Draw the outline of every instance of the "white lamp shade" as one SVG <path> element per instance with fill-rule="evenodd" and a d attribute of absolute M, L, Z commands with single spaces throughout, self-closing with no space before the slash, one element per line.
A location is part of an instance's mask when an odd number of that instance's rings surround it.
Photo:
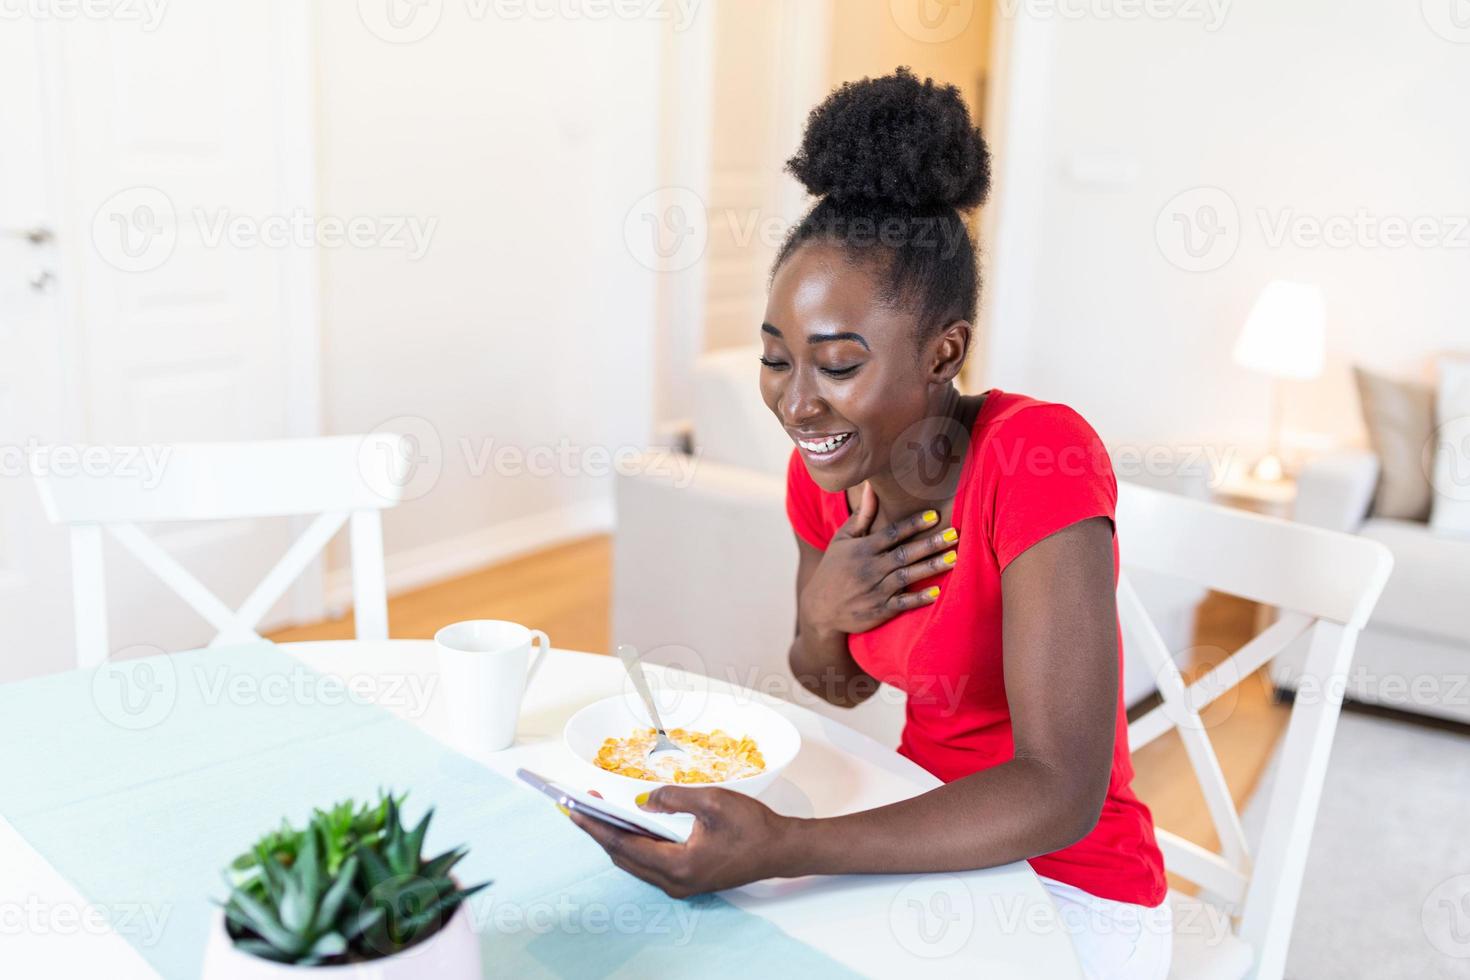
<path fill-rule="evenodd" d="M 1324 365 L 1326 321 L 1325 301 L 1321 288 L 1315 285 L 1274 280 L 1267 285 L 1253 306 L 1234 348 L 1233 359 L 1241 366 L 1284 379 L 1309 380 L 1321 374 Z"/>

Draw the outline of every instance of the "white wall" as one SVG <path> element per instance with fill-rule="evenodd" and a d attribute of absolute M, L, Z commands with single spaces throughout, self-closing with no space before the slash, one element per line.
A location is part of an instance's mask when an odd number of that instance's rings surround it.
<path fill-rule="evenodd" d="M 1034 155 L 1002 161 L 1000 222 L 1017 222 L 1036 243 L 1035 273 L 994 254 L 990 297 L 1012 296 L 995 313 L 990 383 L 1074 404 L 1112 441 L 1259 440 L 1267 426 L 1266 381 L 1231 364 L 1230 347 L 1259 289 L 1272 277 L 1317 281 L 1328 294 L 1332 364 L 1323 381 L 1289 391 L 1286 427 L 1352 439 L 1360 424 L 1345 365 L 1349 361 L 1417 375 L 1435 350 L 1470 347 L 1470 230 L 1458 229 L 1458 247 L 1376 247 L 1363 241 L 1345 248 L 1269 244 L 1268 234 L 1287 212 L 1316 222 L 1364 211 L 1374 220 L 1431 216 L 1444 234 L 1456 233 L 1455 217 L 1470 214 L 1470 129 L 1463 125 L 1465 92 L 1470 91 L 1470 45 L 1450 43 L 1431 28 L 1419 2 L 1344 3 L 1327 0 L 1215 0 L 1226 3 L 1223 25 L 1211 32 L 1200 20 L 1107 17 L 1105 11 L 1144 7 L 1117 3 L 1005 4 L 1033 12 L 1022 33 L 1042 40 L 1048 82 L 1012 92 L 1017 125 L 1033 132 Z M 1226 190 L 1240 214 L 1238 251 L 1216 270 L 1189 273 L 1171 264 L 1155 235 L 1156 218 L 1175 195 L 1206 184 Z M 1160 9 L 1209 10 L 1209 4 L 1162 4 Z M 1053 9 L 1093 12 L 1087 17 L 1045 16 Z"/>
<path fill-rule="evenodd" d="M 323 251 L 322 289 L 325 428 L 330 434 L 368 430 L 400 415 L 427 420 L 442 444 L 442 473 L 432 491 L 386 516 L 390 575 L 401 588 L 549 541 L 608 525 L 611 479 L 582 476 L 578 466 L 549 477 L 473 471 L 473 454 L 487 447 L 644 446 L 650 434 L 655 275 L 635 261 L 623 241 L 628 209 L 656 187 L 660 24 L 655 20 L 497 20 L 494 5 L 444 3 L 438 27 L 416 43 L 386 43 L 364 26 L 354 3 L 318 7 L 320 211 L 337 216 L 405 214 L 438 221 L 426 255 L 414 262 L 402 250 L 340 249 Z"/>

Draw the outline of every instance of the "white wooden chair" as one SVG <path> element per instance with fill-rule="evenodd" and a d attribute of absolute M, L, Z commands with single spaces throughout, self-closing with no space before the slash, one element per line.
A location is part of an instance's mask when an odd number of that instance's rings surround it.
<path fill-rule="evenodd" d="M 1169 871 L 1201 886 L 1208 904 L 1171 893 L 1175 914 L 1175 954 L 1171 978 L 1281 978 L 1306 861 L 1341 702 L 1341 684 L 1331 682 L 1347 673 L 1357 638 L 1391 572 L 1392 556 L 1383 545 L 1358 537 L 1245 513 L 1125 483 L 1121 484 L 1117 520 L 1123 569 L 1117 597 L 1128 653 L 1145 658 L 1157 678 L 1162 703 L 1129 726 L 1129 743 L 1135 751 L 1174 728 L 1179 732 L 1222 845 L 1218 854 L 1160 828 L 1157 835 Z M 1297 697 L 1279 750 L 1279 769 L 1268 799 L 1258 852 L 1252 855 L 1230 792 L 1199 712 L 1305 634 L 1310 645 L 1302 677 L 1312 694 Z M 1192 684 L 1187 685 L 1127 579 L 1128 569 L 1146 569 L 1279 608 L 1279 618 L 1254 639 Z"/>
<path fill-rule="evenodd" d="M 218 630 L 212 647 L 260 639 L 254 627 L 332 538 L 349 521 L 356 634 L 361 639 L 386 639 L 388 632 L 380 511 L 397 504 L 412 471 L 402 436 L 375 433 L 368 435 L 234 443 L 178 444 L 160 448 L 168 454 L 156 483 L 140 475 L 113 473 L 39 476 L 36 481 L 49 520 L 69 526 L 78 666 L 104 663 L 109 651 L 103 548 L 104 530 Z M 136 525 L 143 523 L 197 521 L 310 515 L 316 516 L 238 609 L 232 610 Z M 114 459 L 129 450 L 113 448 Z"/>

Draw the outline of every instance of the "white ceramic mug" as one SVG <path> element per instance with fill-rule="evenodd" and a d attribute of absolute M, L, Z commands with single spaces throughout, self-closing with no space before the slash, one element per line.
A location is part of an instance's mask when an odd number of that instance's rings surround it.
<path fill-rule="evenodd" d="M 442 682 L 446 691 L 451 727 L 457 745 L 469 753 L 500 751 L 513 743 L 524 690 L 544 661 L 549 642 L 546 633 L 511 622 L 495 620 L 472 620 L 445 626 L 435 634 Z M 532 645 L 540 646 L 533 660 Z"/>

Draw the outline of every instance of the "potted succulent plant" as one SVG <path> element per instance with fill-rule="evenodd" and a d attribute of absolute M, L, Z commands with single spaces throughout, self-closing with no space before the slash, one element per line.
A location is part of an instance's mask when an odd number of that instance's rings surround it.
<path fill-rule="evenodd" d="M 399 798 L 383 793 L 375 804 L 358 805 L 349 800 L 315 813 L 301 830 L 286 824 L 262 837 L 225 870 L 230 892 L 217 914 L 206 948 L 204 974 L 213 980 L 247 980 L 299 976 L 301 967 L 320 968 L 334 978 L 370 977 L 379 980 L 432 976 L 439 980 L 480 977 L 479 947 L 463 901 L 489 883 L 462 889 L 450 871 L 468 853 L 461 847 L 428 859 L 421 852 L 433 810 L 410 830 L 402 822 Z"/>

